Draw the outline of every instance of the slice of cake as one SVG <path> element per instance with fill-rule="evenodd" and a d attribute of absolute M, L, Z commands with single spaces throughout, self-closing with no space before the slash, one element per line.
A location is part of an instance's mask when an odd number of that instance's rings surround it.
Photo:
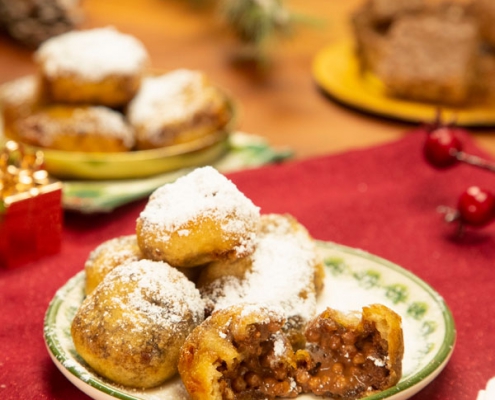
<path fill-rule="evenodd" d="M 383 58 L 388 38 L 388 32 L 393 21 L 405 15 L 417 13 L 423 10 L 424 6 L 424 0 L 368 0 L 351 15 L 351 25 L 353 30 L 356 46 L 357 55 L 364 70 L 369 70 L 374 71 Z"/>
<path fill-rule="evenodd" d="M 377 68 L 377 75 L 381 78 L 385 85 L 389 95 L 405 98 L 412 100 L 455 105 L 461 105 L 467 101 L 474 76 L 478 42 L 478 33 L 476 23 L 468 17 L 454 18 L 446 14 L 434 14 L 427 13 L 420 15 L 412 15 L 404 16 L 396 21 L 391 27 L 388 36 L 388 44 L 383 58 Z"/>

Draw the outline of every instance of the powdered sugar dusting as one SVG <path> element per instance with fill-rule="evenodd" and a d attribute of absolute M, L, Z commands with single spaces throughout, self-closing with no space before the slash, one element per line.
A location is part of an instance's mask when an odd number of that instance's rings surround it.
<path fill-rule="evenodd" d="M 287 352 L 287 348 L 286 344 L 281 335 L 279 331 L 279 335 L 274 335 L 273 340 L 274 338 L 273 345 L 274 354 L 277 358 L 282 356 Z"/>
<path fill-rule="evenodd" d="M 155 234 L 159 231 L 166 231 L 171 232 L 178 231 L 185 235 L 184 226 L 192 221 L 197 222 L 204 218 L 221 221 L 223 231 L 234 234 L 239 234 L 240 237 L 245 236 L 255 229 L 260 219 L 259 208 L 253 204 L 251 200 L 242 194 L 232 182 L 212 167 L 208 166 L 196 169 L 187 175 L 180 178 L 173 183 L 164 185 L 156 190 L 151 196 L 145 208 L 139 216 L 144 222 L 143 229 L 149 230 Z M 243 245 L 250 246 L 249 242 Z"/>
<path fill-rule="evenodd" d="M 75 74 L 87 80 L 94 81 L 99 81 L 112 74 L 131 74 L 140 73 L 148 61 L 148 54 L 141 42 L 131 35 L 124 34 L 111 27 L 106 27 L 80 31 L 72 31 L 49 39 L 42 44 L 35 55 L 35 59 L 43 64 L 43 72 L 48 76 L 64 75 L 68 73 Z"/>
<path fill-rule="evenodd" d="M 151 143 L 155 143 L 161 139 L 161 131 L 164 125 L 184 123 L 193 119 L 196 114 L 206 109 L 212 100 L 217 94 L 217 89 L 205 84 L 206 79 L 203 72 L 184 69 L 179 69 L 162 75 L 144 78 L 140 90 L 129 105 L 127 114 L 130 122 L 133 126 L 145 127 L 147 138 Z"/>
<path fill-rule="evenodd" d="M 125 120 L 122 114 L 103 106 L 88 106 L 86 107 L 78 107 L 68 108 L 69 115 L 65 118 L 59 117 L 51 117 L 49 109 L 35 113 L 27 117 L 22 123 L 23 128 L 28 136 L 31 130 L 42 146 L 48 146 L 52 145 L 56 137 L 62 134 L 83 135 L 95 135 L 105 137 L 111 137 L 121 140 L 127 148 L 131 148 L 134 144 L 134 134 Z"/>
<path fill-rule="evenodd" d="M 19 106 L 26 102 L 31 102 L 35 100 L 38 89 L 38 83 L 34 75 L 29 75 L 14 80 L 10 82 L 4 84 L 0 86 L 0 102 L 5 102 L 12 105 Z"/>
<path fill-rule="evenodd" d="M 120 296 L 113 296 L 110 303 L 106 305 L 106 312 L 111 312 L 110 307 L 115 307 L 122 311 L 122 319 L 128 322 L 134 331 L 145 330 L 148 325 L 167 327 L 173 329 L 175 325 L 183 320 L 184 316 L 192 314 L 195 324 L 200 323 L 204 317 L 204 303 L 198 291 L 192 282 L 187 279 L 182 273 L 165 263 L 146 260 L 141 260 L 120 266 L 112 270 L 88 299 L 100 292 L 104 292 L 112 289 L 113 285 L 117 284 L 129 290 L 121 291 Z M 95 303 L 86 300 L 81 307 L 94 307 Z"/>
<path fill-rule="evenodd" d="M 141 258 L 139 253 L 137 250 L 137 242 L 136 235 L 128 235 L 111 239 L 104 242 L 91 252 L 85 264 L 85 270 L 96 268 L 102 271 L 109 271 L 117 265 L 127 262 L 137 261 Z M 94 263 L 98 260 L 98 264 Z"/>
<path fill-rule="evenodd" d="M 312 317 L 316 311 L 316 294 L 314 290 L 314 245 L 310 239 L 301 235 L 291 234 L 268 233 L 259 237 L 255 251 L 251 257 L 252 261 L 251 270 L 241 279 L 230 276 L 224 277 L 212 283 L 201 291 L 213 300 L 216 309 L 225 308 L 235 304 L 254 303 L 261 304 L 271 307 L 281 307 L 286 317 L 299 316 L 306 320 Z"/>

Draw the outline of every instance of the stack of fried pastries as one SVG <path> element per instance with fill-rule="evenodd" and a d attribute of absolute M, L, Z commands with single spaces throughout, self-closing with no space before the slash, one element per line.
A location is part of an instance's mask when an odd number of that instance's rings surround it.
<path fill-rule="evenodd" d="M 110 239 L 93 250 L 86 262 L 86 296 L 73 321 L 71 331 L 76 351 L 95 372 L 115 383 L 134 388 L 151 388 L 163 384 L 178 372 L 191 399 L 271 399 L 277 397 L 294 397 L 303 393 L 339 399 L 357 399 L 395 385 L 401 377 L 403 350 L 401 319 L 395 312 L 382 305 L 374 304 L 348 315 L 331 308 L 317 314 L 316 301 L 324 286 L 324 269 L 314 241 L 305 228 L 290 215 L 264 214 L 229 180 L 211 167 L 203 167 L 156 190 L 137 219 L 136 234 Z"/>
<path fill-rule="evenodd" d="M 224 129 L 231 118 L 231 107 L 226 95 L 200 70 L 179 69 L 151 74 L 149 54 L 143 44 L 133 36 L 120 32 L 110 27 L 67 32 L 43 42 L 33 55 L 37 74 L 19 78 L 0 87 L 0 97 L 5 135 L 10 138 L 27 144 L 49 149 L 68 151 L 111 153 L 160 148 L 202 139 Z"/>

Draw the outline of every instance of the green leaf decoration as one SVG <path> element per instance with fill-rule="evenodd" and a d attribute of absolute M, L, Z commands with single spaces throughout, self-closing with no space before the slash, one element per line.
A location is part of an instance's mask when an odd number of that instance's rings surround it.
<path fill-rule="evenodd" d="M 430 342 L 426 344 L 425 347 L 417 351 L 419 352 L 419 353 L 423 355 L 423 357 L 429 353 L 435 348 L 435 344 Z"/>
<path fill-rule="evenodd" d="M 395 284 L 386 287 L 386 297 L 392 301 L 395 304 L 406 301 L 408 297 L 408 289 L 405 285 L 399 284 Z"/>
<path fill-rule="evenodd" d="M 377 286 L 380 280 L 381 276 L 379 272 L 372 270 L 369 270 L 358 273 L 355 273 L 354 275 L 356 279 L 360 282 L 360 286 L 364 287 L 365 288 L 371 288 Z"/>
<path fill-rule="evenodd" d="M 341 275 L 346 271 L 347 267 L 343 259 L 341 258 L 326 258 L 324 261 L 325 264 L 329 269 L 333 276 Z"/>
<path fill-rule="evenodd" d="M 437 326 L 437 323 L 434 321 L 429 320 L 424 322 L 421 329 L 423 334 L 426 336 L 432 333 L 436 330 Z"/>
<path fill-rule="evenodd" d="M 291 30 L 291 17 L 289 11 L 284 5 L 282 0 L 221 0 L 219 3 L 219 9 L 221 14 L 230 28 L 242 42 L 250 44 L 256 47 L 262 47 L 267 40 L 275 35 L 287 35 Z"/>
<path fill-rule="evenodd" d="M 409 306 L 407 310 L 408 315 L 418 320 L 422 318 L 424 316 L 428 309 L 428 305 L 426 303 L 422 302 L 414 302 L 409 305 Z"/>

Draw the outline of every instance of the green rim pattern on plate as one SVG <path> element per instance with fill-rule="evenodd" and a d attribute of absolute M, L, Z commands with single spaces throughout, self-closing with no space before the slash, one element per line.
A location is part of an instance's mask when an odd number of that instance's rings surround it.
<path fill-rule="evenodd" d="M 456 333 L 454 321 L 451 312 L 441 296 L 429 285 L 412 273 L 389 261 L 361 250 L 329 242 L 317 241 L 318 248 L 322 255 L 326 266 L 326 283 L 335 286 L 328 289 L 329 298 L 323 295 L 321 307 L 333 306 L 331 296 L 339 297 L 344 293 L 331 293 L 336 287 L 343 286 L 342 292 L 346 290 L 346 282 L 352 282 L 355 288 L 348 296 L 357 297 L 371 295 L 380 302 L 393 304 L 398 307 L 397 311 L 403 317 L 405 336 L 412 325 L 422 332 L 414 332 L 414 340 L 418 339 L 424 347 L 412 370 L 407 372 L 396 386 L 365 398 L 369 400 L 388 399 L 393 400 L 406 399 L 415 394 L 438 375 L 450 359 L 455 343 Z M 82 270 L 59 289 L 51 302 L 46 313 L 44 327 L 44 337 L 50 355 L 61 364 L 56 366 L 77 386 L 83 391 L 87 390 L 85 384 L 108 396 L 120 399 L 129 400 L 158 398 L 161 389 L 151 392 L 130 390 L 113 385 L 91 373 L 91 370 L 77 354 L 73 346 L 70 334 L 70 323 L 83 299 L 85 276 Z M 302 395 L 298 399 L 317 399 L 313 396 Z M 431 326 L 423 332 L 423 326 Z M 429 325 L 432 320 L 435 324 Z"/>

